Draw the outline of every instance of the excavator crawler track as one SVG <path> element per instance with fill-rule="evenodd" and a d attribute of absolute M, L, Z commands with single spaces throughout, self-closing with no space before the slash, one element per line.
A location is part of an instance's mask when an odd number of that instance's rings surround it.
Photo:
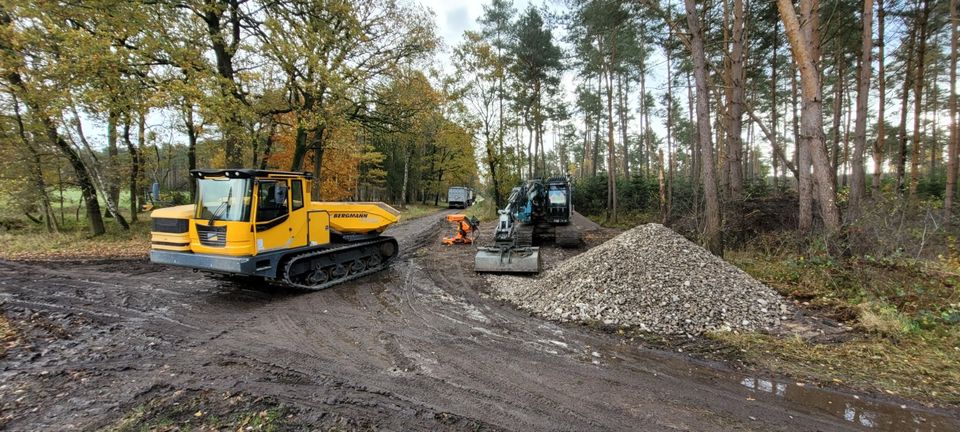
<path fill-rule="evenodd" d="M 581 246 L 582 242 L 582 234 L 578 227 L 571 224 L 569 225 L 560 225 L 555 228 L 555 241 L 557 245 L 563 248 L 577 248 Z"/>
<path fill-rule="evenodd" d="M 534 227 L 531 225 L 522 225 L 518 224 L 516 227 L 516 246 L 521 247 L 529 247 L 533 245 L 534 231 Z"/>
<path fill-rule="evenodd" d="M 395 238 L 383 236 L 371 241 L 361 242 L 295 254 L 285 259 L 282 265 L 282 273 L 278 275 L 278 281 L 290 287 L 308 290 L 321 290 L 386 269 L 398 255 L 399 248 Z"/>

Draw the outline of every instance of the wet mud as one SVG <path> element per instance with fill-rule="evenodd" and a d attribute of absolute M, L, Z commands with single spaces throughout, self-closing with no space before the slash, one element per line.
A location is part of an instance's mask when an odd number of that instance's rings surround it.
<path fill-rule="evenodd" d="M 149 425 L 147 416 L 168 416 L 175 423 L 194 421 L 211 411 L 229 422 L 246 421 L 248 413 L 278 413 L 281 424 L 290 429 L 477 430 L 959 430 L 957 410 L 923 408 L 910 403 L 825 390 L 763 376 L 745 376 L 720 364 L 692 360 L 674 353 L 644 347 L 619 336 L 584 327 L 560 325 L 533 317 L 489 296 L 484 279 L 472 273 L 472 247 L 441 246 L 438 241 L 448 229 L 440 214 L 407 222 L 389 230 L 399 240 L 402 254 L 391 270 L 316 293 L 219 280 L 186 270 L 156 266 L 141 260 L 76 263 L 0 263 L 0 310 L 16 332 L 0 356 L 0 427 L 9 430 L 93 430 Z M 200 417 L 177 408 L 198 399 Z M 560 258 L 568 252 L 554 251 L 547 255 Z"/>

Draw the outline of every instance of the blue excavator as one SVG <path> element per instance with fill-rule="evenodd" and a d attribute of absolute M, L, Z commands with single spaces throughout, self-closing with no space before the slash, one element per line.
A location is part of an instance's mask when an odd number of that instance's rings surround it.
<path fill-rule="evenodd" d="M 475 271 L 495 273 L 539 273 L 542 267 L 539 246 L 552 241 L 560 247 L 575 248 L 582 244 L 582 234 L 577 226 L 572 223 L 573 208 L 572 201 L 572 187 L 568 177 L 555 177 L 544 180 L 540 179 L 527 180 L 513 189 L 504 208 L 498 211 L 499 215 L 492 246 L 479 247 L 475 259 Z"/>

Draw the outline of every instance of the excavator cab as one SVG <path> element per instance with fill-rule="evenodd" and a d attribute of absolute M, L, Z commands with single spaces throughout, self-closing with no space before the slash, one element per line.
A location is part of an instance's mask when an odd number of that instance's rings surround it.
<path fill-rule="evenodd" d="M 552 224 L 566 224 L 571 221 L 572 205 L 571 186 L 569 182 L 563 179 L 554 178 L 549 180 L 546 185 L 546 200 L 547 220 Z"/>

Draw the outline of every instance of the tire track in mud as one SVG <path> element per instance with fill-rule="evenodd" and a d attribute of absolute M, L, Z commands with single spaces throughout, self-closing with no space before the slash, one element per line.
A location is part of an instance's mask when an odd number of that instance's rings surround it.
<path fill-rule="evenodd" d="M 4 310 L 37 310 L 46 313 L 84 314 L 72 334 L 80 349 L 113 346 L 107 362 L 70 362 L 69 353 L 45 363 L 0 359 L 5 383 L 34 398 L 31 408 L 13 403 L 6 389 L 0 388 L 0 411 L 15 413 L 8 429 L 96 429 L 108 425 L 148 399 L 170 389 L 200 389 L 270 397 L 292 406 L 318 429 L 346 417 L 354 427 L 394 430 L 634 430 L 638 429 L 739 430 L 851 429 L 842 419 L 814 416 L 774 402 L 743 402 L 751 393 L 686 359 L 625 344 L 623 339 L 580 327 L 563 326 L 538 319 L 486 295 L 486 282 L 472 272 L 473 248 L 439 246 L 446 211 L 392 227 L 388 233 L 398 238 L 401 254 L 391 269 L 323 291 L 298 292 L 272 286 L 240 285 L 140 262 L 77 264 L 46 266 L 0 262 L 0 301 Z M 88 378 L 84 383 L 40 377 L 40 372 L 66 373 L 56 360 L 82 372 Z M 66 394 L 58 399 L 41 390 L 45 386 Z M 114 395 L 98 394 L 97 388 L 110 388 Z"/>

